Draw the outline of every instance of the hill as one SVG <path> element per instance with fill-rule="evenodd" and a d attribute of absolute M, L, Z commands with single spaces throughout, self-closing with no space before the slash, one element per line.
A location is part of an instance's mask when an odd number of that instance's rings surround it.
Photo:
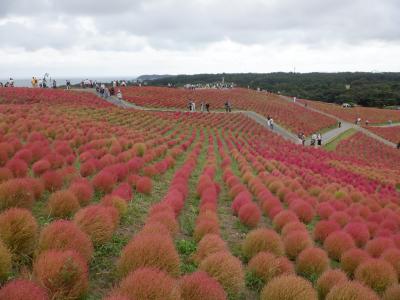
<path fill-rule="evenodd" d="M 294 96 L 301 98 L 312 99 L 327 102 L 335 103 L 352 102 L 359 105 L 374 107 L 380 107 L 400 105 L 400 73 L 367 73 L 361 72 L 351 73 L 346 73 L 246 73 L 181 75 L 159 78 L 152 80 L 150 84 L 161 86 L 171 83 L 178 86 L 182 86 L 189 83 L 196 84 L 203 84 L 221 81 L 223 76 L 226 82 L 232 82 L 241 87 L 259 88 L 282 94 Z"/>

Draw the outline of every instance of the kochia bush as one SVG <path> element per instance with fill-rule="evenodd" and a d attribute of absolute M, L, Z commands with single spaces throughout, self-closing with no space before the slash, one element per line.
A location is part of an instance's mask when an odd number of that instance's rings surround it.
<path fill-rule="evenodd" d="M 44 289 L 35 283 L 31 281 L 22 279 L 17 279 L 9 282 L 0 289 L 0 300 L 23 300 L 27 299 L 42 300 L 50 300 L 45 289 Z"/>
<path fill-rule="evenodd" d="M 348 279 L 345 273 L 342 271 L 338 269 L 333 269 L 335 270 L 328 270 L 323 273 L 318 279 L 316 283 L 316 288 L 320 299 L 325 299 L 326 296 L 330 291 L 333 287 L 339 284 L 345 283 L 349 280 Z"/>
<path fill-rule="evenodd" d="M 10 252 L 0 239 L 0 282 L 7 278 L 7 277 L 11 270 L 12 264 L 11 266 L 12 256 Z"/>
<path fill-rule="evenodd" d="M 262 300 L 272 300 L 270 299 L 279 300 L 316 300 L 318 299 L 316 291 L 313 288 L 310 282 L 300 277 L 293 275 L 285 275 L 274 278 L 263 288 L 260 298 Z"/>
<path fill-rule="evenodd" d="M 328 254 L 330 258 L 334 259 L 338 261 L 340 260 L 341 256 L 345 251 L 355 247 L 355 245 L 354 241 L 351 236 L 347 233 L 342 231 L 337 231 L 332 233 L 325 239 L 324 243 L 324 247 Z"/>
<path fill-rule="evenodd" d="M 79 210 L 80 206 L 78 200 L 74 194 L 67 190 L 62 191 L 58 191 L 49 196 L 48 205 L 48 211 L 50 215 L 56 218 L 68 218 L 72 216 L 75 212 Z"/>
<path fill-rule="evenodd" d="M 314 280 L 320 276 L 323 272 L 329 268 L 329 264 L 330 262 L 328 257 L 325 251 L 319 248 L 309 248 L 302 251 L 298 256 L 296 262 L 296 269 L 297 273 L 311 280 Z"/>
<path fill-rule="evenodd" d="M 204 272 L 199 271 L 182 277 L 180 284 L 181 294 L 182 300 L 226 300 L 227 296 L 221 285 L 213 278 L 208 275 Z"/>
<path fill-rule="evenodd" d="M 242 245 L 242 250 L 245 257 L 249 259 L 258 253 L 263 251 L 270 252 L 278 256 L 284 255 L 284 246 L 280 237 L 275 231 L 269 229 L 263 228 L 255 229 L 248 233 Z"/>
<path fill-rule="evenodd" d="M 27 181 L 23 179 L 12 179 L 7 181 L 0 184 L 0 211 L 9 208 L 13 207 L 17 207 L 31 209 L 34 203 L 35 198 L 34 193 L 32 189 L 29 185 Z"/>
<path fill-rule="evenodd" d="M 360 283 L 355 281 L 351 282 L 346 282 L 339 284 L 335 285 L 327 295 L 326 300 L 351 299 L 375 300 L 379 300 L 379 297 L 371 289 Z"/>

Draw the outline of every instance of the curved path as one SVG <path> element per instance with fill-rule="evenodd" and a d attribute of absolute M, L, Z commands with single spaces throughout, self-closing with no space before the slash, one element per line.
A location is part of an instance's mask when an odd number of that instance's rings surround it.
<path fill-rule="evenodd" d="M 321 114 L 336 120 L 342 124 L 341 128 L 337 128 L 332 130 L 328 132 L 323 135 L 325 144 L 331 141 L 339 135 L 344 132 L 351 128 L 352 128 L 365 134 L 370 137 L 375 139 L 391 147 L 396 147 L 396 144 L 387 140 L 376 134 L 375 134 L 368 130 L 358 125 L 343 120 L 336 116 L 319 110 L 308 106 L 306 107 L 302 104 L 296 101 L 295 104 L 307 109 Z M 283 99 L 292 103 L 294 103 L 292 98 L 285 96 L 279 96 Z"/>

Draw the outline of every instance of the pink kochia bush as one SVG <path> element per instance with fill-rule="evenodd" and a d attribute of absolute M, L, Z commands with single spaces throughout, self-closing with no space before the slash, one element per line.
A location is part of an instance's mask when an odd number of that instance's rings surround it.
<path fill-rule="evenodd" d="M 35 196 L 31 186 L 30 186 L 28 181 L 24 179 L 11 179 L 0 184 L 0 211 L 9 208 L 13 207 L 17 207 L 31 209 L 33 205 L 35 200 Z"/>
<path fill-rule="evenodd" d="M 87 291 L 88 285 L 88 269 L 86 263 L 79 254 L 73 251 L 65 251 L 49 250 L 41 254 L 34 263 L 33 268 L 33 273 L 35 278 L 41 285 L 45 287 L 52 299 L 77 299 L 83 295 Z"/>
<path fill-rule="evenodd" d="M 53 192 L 62 188 L 63 183 L 63 179 L 61 175 L 57 172 L 55 171 L 49 170 L 42 175 L 41 178 L 44 184 L 46 190 Z"/>
<path fill-rule="evenodd" d="M 370 258 L 370 255 L 364 250 L 357 248 L 351 248 L 343 253 L 340 260 L 341 264 L 341 269 L 346 272 L 349 276 L 353 276 L 354 272 L 359 265 L 363 262 Z"/>
<path fill-rule="evenodd" d="M 347 283 L 348 279 L 345 273 L 338 269 L 334 269 L 336 270 L 328 270 L 323 273 L 318 279 L 316 283 L 316 288 L 320 299 L 325 299 L 326 296 L 334 286 L 335 286 L 342 283 Z"/>
<path fill-rule="evenodd" d="M 79 202 L 81 206 L 83 206 L 89 204 L 93 196 L 94 192 L 93 188 L 88 180 L 82 180 L 72 183 L 69 189 L 75 196 Z"/>
<path fill-rule="evenodd" d="M 282 241 L 279 235 L 274 231 L 269 229 L 263 228 L 255 229 L 248 233 L 242 245 L 242 250 L 245 257 L 249 259 L 258 253 L 263 251 L 270 252 L 278 256 L 284 255 L 284 246 Z"/>
<path fill-rule="evenodd" d="M 117 180 L 116 176 L 109 172 L 105 171 L 102 171 L 96 175 L 93 179 L 92 183 L 94 188 L 99 191 L 105 193 L 109 193 L 113 190 L 115 183 L 116 185 Z"/>
<path fill-rule="evenodd" d="M 153 268 L 140 268 L 135 271 L 130 273 L 120 284 L 120 285 L 116 290 L 116 295 L 120 295 L 130 300 L 181 300 L 180 290 L 177 281 L 166 273 L 160 270 Z M 116 296 L 116 299 L 123 299 Z"/>
<path fill-rule="evenodd" d="M 0 300 L 26 300 L 30 299 L 39 300 L 50 300 L 45 289 L 41 287 L 32 281 L 20 279 L 17 279 L 9 282 L 0 289 Z"/>
<path fill-rule="evenodd" d="M 327 252 L 330 258 L 334 259 L 338 261 L 340 260 L 341 256 L 345 251 L 355 247 L 355 244 L 353 239 L 348 233 L 341 231 L 337 231 L 332 233 L 325 239 L 324 244 L 324 248 Z"/>
<path fill-rule="evenodd" d="M 380 299 L 376 293 L 369 288 L 362 284 L 356 281 L 352 281 L 350 282 L 345 282 L 335 285 L 327 295 L 326 300 L 350 299 L 374 300 L 378 300 Z"/>
<path fill-rule="evenodd" d="M 117 210 L 113 207 L 107 207 L 100 205 L 92 205 L 85 208 L 81 209 L 76 213 L 74 217 L 74 221 L 78 226 L 83 231 L 90 237 L 94 245 L 99 245 L 109 241 L 111 239 L 114 232 L 119 222 L 119 215 Z"/>
<path fill-rule="evenodd" d="M 313 246 L 313 243 L 308 233 L 309 232 L 299 231 L 293 231 L 284 237 L 283 241 L 286 255 L 291 259 L 295 259 L 299 254 L 301 252 L 305 249 Z"/>
<path fill-rule="evenodd" d="M 226 300 L 227 296 L 221 285 L 214 279 L 208 275 L 204 272 L 199 271 L 185 276 L 180 280 L 180 284 L 181 296 L 182 300 Z"/>
<path fill-rule="evenodd" d="M 296 262 L 296 269 L 297 273 L 311 280 L 319 277 L 323 272 L 329 268 L 329 259 L 325 251 L 319 248 L 309 248 L 302 251 L 298 256 Z"/>
<path fill-rule="evenodd" d="M 147 177 L 142 177 L 138 179 L 136 183 L 136 188 L 137 192 L 145 194 L 150 194 L 152 190 L 152 182 L 151 178 Z"/>
<path fill-rule="evenodd" d="M 93 246 L 91 241 L 87 234 L 82 231 L 76 224 L 70 221 L 60 220 L 51 223 L 44 228 L 43 229 L 40 234 L 37 249 L 38 254 L 51 249 L 54 250 L 74 250 L 82 256 L 86 261 L 90 261 L 92 257 L 93 251 Z"/>
<path fill-rule="evenodd" d="M 75 195 L 71 192 L 67 190 L 62 191 L 58 191 L 50 195 L 48 202 L 48 211 L 50 215 L 56 218 L 67 218 L 72 216 L 75 212 L 79 210 L 80 207 L 79 202 Z"/>
<path fill-rule="evenodd" d="M 241 222 L 245 225 L 251 228 L 253 228 L 257 226 L 261 218 L 261 212 L 257 205 L 255 203 L 251 202 L 250 203 L 244 204 L 239 210 L 238 215 Z"/>
<path fill-rule="evenodd" d="M 140 233 L 136 236 L 135 236 L 123 250 L 117 265 L 118 272 L 122 278 L 131 272 L 143 267 L 156 268 L 165 272 L 175 277 L 178 276 L 180 271 L 179 266 L 180 264 L 179 257 L 171 238 L 157 234 L 148 234 Z"/>

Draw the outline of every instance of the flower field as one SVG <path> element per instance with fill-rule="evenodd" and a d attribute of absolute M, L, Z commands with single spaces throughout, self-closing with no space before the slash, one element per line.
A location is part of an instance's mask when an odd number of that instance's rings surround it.
<path fill-rule="evenodd" d="M 371 126 L 367 127 L 368 130 L 396 144 L 400 142 L 400 124 L 399 126 L 387 127 L 380 127 L 376 126 L 376 127 Z"/>
<path fill-rule="evenodd" d="M 241 114 L 214 114 L 135 111 L 117 108 L 90 94 L 63 91 L 18 89 L 0 89 L 0 300 L 29 299 L 175 300 L 272 299 L 280 300 L 347 299 L 400 299 L 400 194 L 400 152 L 373 141 L 359 133 L 340 143 L 335 153 L 289 143 Z M 249 109 L 257 106 L 256 100 L 250 100 Z M 284 112 L 290 103 L 282 102 Z"/>
<path fill-rule="evenodd" d="M 370 108 L 364 107 L 342 108 L 340 105 L 332 104 L 316 101 L 304 100 L 302 99 L 298 102 L 305 103 L 311 107 L 319 110 L 333 115 L 346 121 L 354 123 L 357 118 L 361 118 L 363 125 L 366 120 L 368 120 L 370 124 L 387 124 L 390 119 L 393 122 L 400 122 L 400 111 L 386 109 Z"/>
<path fill-rule="evenodd" d="M 154 87 L 129 87 L 122 89 L 125 100 L 129 101 L 141 106 L 161 108 L 177 108 L 186 109 L 190 99 L 196 102 L 197 110 L 201 109 L 199 104 L 203 101 L 209 103 L 212 110 L 223 110 L 225 102 L 229 100 L 235 110 L 251 110 L 257 112 L 265 117 L 270 116 L 279 124 L 296 134 L 300 132 L 310 135 L 319 130 L 330 127 L 337 123 L 333 119 L 311 111 L 284 100 L 276 95 L 239 88 L 222 90 L 216 89 L 204 89 L 190 90 L 170 88 Z"/>

